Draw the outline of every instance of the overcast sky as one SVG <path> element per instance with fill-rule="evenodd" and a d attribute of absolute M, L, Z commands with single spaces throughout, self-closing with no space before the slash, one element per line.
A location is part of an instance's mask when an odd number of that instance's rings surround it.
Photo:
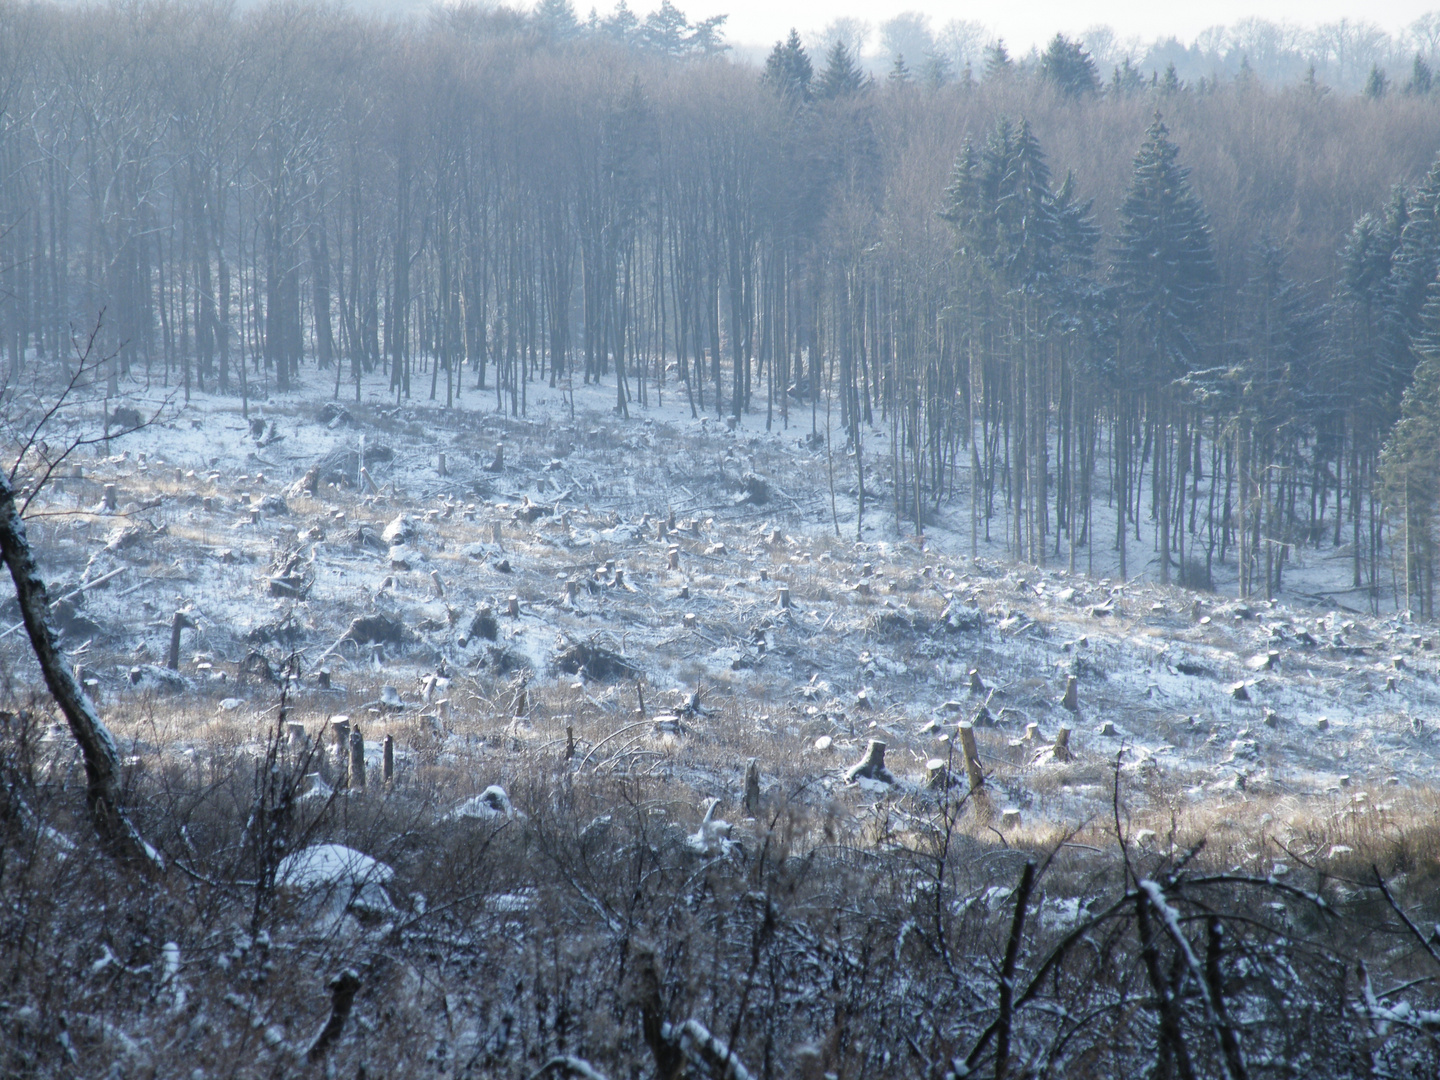
<path fill-rule="evenodd" d="M 728 13 L 727 38 L 736 45 L 770 45 L 795 26 L 803 33 L 820 30 L 832 20 L 842 16 L 862 19 L 876 26 L 905 9 L 930 15 L 935 30 L 954 18 L 984 23 L 1019 53 L 1059 32 L 1075 35 L 1096 24 L 1110 24 L 1121 38 L 1138 37 L 1146 41 L 1173 35 L 1187 42 L 1209 26 L 1231 23 L 1249 16 L 1313 25 L 1345 18 L 1370 21 L 1393 33 L 1427 11 L 1440 7 L 1440 0 L 1262 0 L 1202 0 L 1186 4 L 1159 3 L 1154 0 L 1021 0 L 1009 3 L 945 3 L 934 0 L 902 0 L 898 3 L 858 0 L 676 0 L 677 6 L 693 20 L 718 13 Z M 659 4 L 631 0 L 632 9 L 643 12 Z M 582 0 L 575 6 L 582 12 L 589 8 Z M 598 5 L 603 13 L 612 5 L 604 1 Z"/>

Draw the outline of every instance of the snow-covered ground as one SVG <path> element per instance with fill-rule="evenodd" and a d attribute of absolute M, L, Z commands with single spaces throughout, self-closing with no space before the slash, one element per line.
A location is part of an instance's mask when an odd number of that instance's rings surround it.
<path fill-rule="evenodd" d="M 198 628 L 182 630 L 181 689 L 169 699 L 196 723 L 176 740 L 199 740 L 210 722 L 238 723 L 260 739 L 279 692 L 253 672 L 297 654 L 304 676 L 294 688 L 290 717 L 317 732 L 332 713 L 357 717 L 377 769 L 382 734 L 394 732 L 403 768 L 418 729 L 452 740 L 503 728 L 520 747 L 551 747 L 572 726 L 587 767 L 660 771 L 702 795 L 734 800 L 745 757 L 759 756 L 767 787 L 790 774 L 817 774 L 832 792 L 872 738 L 883 738 L 901 789 L 920 790 L 928 760 L 948 757 L 956 721 L 979 716 L 980 754 L 993 795 L 1028 828 L 1064 828 L 1110 807 L 1109 765 L 1118 755 L 1127 784 L 1151 806 L 1310 799 L 1352 808 L 1379 789 L 1432 783 L 1438 758 L 1429 720 L 1440 700 L 1431 630 L 1396 616 L 1375 619 L 1317 605 L 1311 597 L 1343 591 L 1350 571 L 1345 551 L 1298 554 L 1287 579 L 1301 602 L 1235 601 L 1233 567 L 1216 572 L 1222 595 L 1118 579 L 1103 506 L 1097 508 L 1098 545 L 1067 574 L 1068 551 L 1043 569 L 1005 562 L 1000 522 L 972 560 L 969 509 L 963 490 L 918 537 L 898 534 L 883 486 L 856 543 L 853 461 L 807 442 L 812 412 L 792 404 L 791 426 L 766 432 L 763 410 L 732 426 L 711 416 L 696 420 L 673 385 L 616 417 L 614 386 L 528 387 L 525 416 L 497 411 L 494 392 L 467 391 L 458 409 L 392 401 L 379 384 L 328 421 L 324 384 L 240 409 L 239 399 L 202 394 L 163 405 L 158 422 L 75 461 L 35 504 L 31 528 L 55 595 L 113 574 L 81 597 L 65 643 L 123 737 L 147 739 L 130 706 L 162 690 L 174 612 L 184 609 Z M 381 448 L 364 491 L 322 483 L 313 496 L 299 489 L 307 470 L 327 454 Z M 702 712 L 633 739 L 638 671 L 649 719 L 699 691 Z M 403 643 L 340 641 L 355 617 L 381 615 L 405 627 Z M 629 666 L 613 678 L 573 671 L 573 646 L 603 649 Z M 867 435 L 870 483 L 888 471 L 884 431 Z M 1079 759 L 1061 762 L 1049 748 L 1063 726 Z M 12 632 L 3 648 L 27 672 L 24 636 Z M 411 538 L 396 546 L 379 539 L 401 515 Z M 1077 677 L 1078 712 L 1060 705 L 1068 676 Z M 494 641 L 476 623 L 480 607 L 492 609 Z M 1150 549 L 1149 532 L 1129 553 L 1133 568 Z M 115 484 L 116 511 L 104 509 L 105 484 Z M 971 693 L 972 668 L 986 689 Z"/>

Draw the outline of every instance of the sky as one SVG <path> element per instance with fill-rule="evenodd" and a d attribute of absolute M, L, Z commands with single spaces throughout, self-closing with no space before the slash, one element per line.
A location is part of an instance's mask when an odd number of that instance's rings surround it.
<path fill-rule="evenodd" d="M 1207 0 L 1185 4 L 1158 3 L 1153 0 L 1024 0 L 1008 3 L 945 3 L 932 0 L 902 0 L 890 3 L 868 0 L 675 0 L 692 21 L 715 14 L 728 13 L 727 39 L 738 46 L 767 46 L 786 35 L 790 27 L 817 32 L 838 16 L 857 18 L 877 26 L 902 11 L 918 11 L 929 16 L 936 31 L 953 18 L 983 23 L 1006 41 L 1012 52 L 1025 52 L 1033 44 L 1041 45 L 1057 32 L 1075 35 L 1096 24 L 1109 24 L 1121 39 L 1137 37 L 1147 42 L 1159 37 L 1176 36 L 1187 43 L 1208 27 L 1253 16 L 1311 26 L 1344 18 L 1374 22 L 1393 34 L 1425 12 L 1440 7 L 1440 0 L 1297 0 Z M 654 5 L 632 0 L 631 8 L 640 12 Z"/>

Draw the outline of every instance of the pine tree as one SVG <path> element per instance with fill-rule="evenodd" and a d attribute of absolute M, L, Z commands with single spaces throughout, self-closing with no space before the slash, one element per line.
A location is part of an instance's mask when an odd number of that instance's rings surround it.
<path fill-rule="evenodd" d="M 1171 140 L 1158 112 L 1134 161 L 1131 184 L 1120 210 L 1119 238 L 1115 251 L 1114 276 L 1131 331 L 1139 369 L 1134 373 L 1149 380 L 1168 380 L 1180 374 L 1197 360 L 1202 348 L 1201 334 L 1218 278 L 1209 226 L 1202 206 L 1188 184 L 1188 170 L 1178 165 L 1178 148 Z"/>
<path fill-rule="evenodd" d="M 1389 83 L 1385 74 L 1375 63 L 1372 67 L 1363 89 L 1363 96 L 1369 100 L 1381 100 L 1387 95 Z"/>
<path fill-rule="evenodd" d="M 777 42 L 767 59 L 762 76 L 762 80 L 793 103 L 798 103 L 810 100 L 813 69 L 807 53 L 796 30 L 792 28 L 786 42 Z"/>
<path fill-rule="evenodd" d="M 570 40 L 579 34 L 580 26 L 570 0 L 540 0 L 535 9 L 533 17 L 536 27 L 552 41 Z"/>
<path fill-rule="evenodd" d="M 1134 67 L 1129 57 L 1125 57 L 1121 65 L 1116 65 L 1108 91 L 1111 96 L 1117 98 L 1130 96 L 1144 89 L 1145 83 L 1143 76 L 1139 70 Z"/>
<path fill-rule="evenodd" d="M 931 52 L 925 56 L 922 71 L 922 82 L 926 88 L 932 90 L 941 88 L 949 84 L 953 77 L 953 64 L 949 57 L 940 52 Z"/>
<path fill-rule="evenodd" d="M 903 54 L 897 53 L 888 76 L 888 81 L 893 84 L 908 84 L 911 80 L 910 71 L 904 60 Z"/>
<path fill-rule="evenodd" d="M 1040 76 L 1052 85 L 1062 97 L 1071 100 L 1093 97 L 1099 91 L 1099 80 L 1093 60 L 1080 42 L 1068 40 L 1063 34 L 1056 34 L 1040 59 Z"/>
<path fill-rule="evenodd" d="M 865 84 L 865 78 L 845 44 L 837 40 L 828 52 L 826 67 L 818 81 L 816 96 L 824 101 L 849 97 L 859 92 Z"/>
<path fill-rule="evenodd" d="M 983 76 L 986 81 L 1005 78 L 1012 74 L 1014 69 L 1014 64 L 1002 39 L 998 39 L 984 50 L 984 59 Z"/>
<path fill-rule="evenodd" d="M 1184 85 L 1179 78 L 1175 65 L 1172 60 L 1167 66 L 1159 85 L 1162 93 L 1168 96 L 1178 93 L 1184 89 Z"/>
<path fill-rule="evenodd" d="M 1426 618 L 1434 618 L 1434 579 L 1437 548 L 1437 516 L 1440 512 L 1440 294 L 1433 285 L 1424 312 L 1425 329 L 1418 345 L 1414 376 L 1401 401 L 1399 419 L 1391 431 L 1381 456 L 1380 477 L 1386 509 L 1401 521 L 1401 541 L 1404 546 L 1406 587 L 1411 609 Z"/>
<path fill-rule="evenodd" d="M 1433 75 L 1430 67 L 1421 55 L 1417 53 L 1414 58 L 1411 77 L 1404 89 L 1404 93 L 1408 96 L 1427 96 L 1431 93 L 1433 81 Z"/>

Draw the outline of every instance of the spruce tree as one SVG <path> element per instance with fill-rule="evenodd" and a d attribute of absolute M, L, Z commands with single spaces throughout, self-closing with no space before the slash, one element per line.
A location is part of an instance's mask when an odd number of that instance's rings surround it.
<path fill-rule="evenodd" d="M 816 96 L 824 101 L 849 97 L 859 92 L 865 84 L 865 78 L 845 44 L 837 39 L 828 53 L 826 67 L 818 81 Z"/>
<path fill-rule="evenodd" d="M 1417 53 L 1413 61 L 1411 77 L 1404 89 L 1404 93 L 1408 96 L 1428 96 L 1432 90 L 1433 76 L 1431 69 L 1422 56 Z"/>
<path fill-rule="evenodd" d="M 1099 91 L 1099 80 L 1094 62 L 1089 54 L 1078 41 L 1071 41 L 1061 34 L 1057 34 L 1042 55 L 1040 61 L 1040 73 L 1043 79 L 1051 84 L 1061 97 L 1071 100 L 1093 97 Z"/>
<path fill-rule="evenodd" d="M 767 59 L 762 75 L 762 80 L 794 104 L 810 100 L 813 76 L 813 68 L 796 29 L 792 28 L 786 42 L 777 42 Z"/>
<path fill-rule="evenodd" d="M 1188 170 L 1178 164 L 1179 149 L 1171 140 L 1158 112 L 1134 160 L 1131 184 L 1120 210 L 1119 236 L 1114 255 L 1114 274 L 1138 366 L 1134 373 L 1150 381 L 1167 381 L 1184 372 L 1200 357 L 1202 332 L 1218 279 L 1209 226 L 1202 205 L 1188 184 Z"/>
<path fill-rule="evenodd" d="M 1014 71 L 1014 64 L 1002 39 L 997 39 L 994 43 L 986 48 L 984 52 L 984 61 L 983 76 L 986 81 L 1008 77 Z"/>
<path fill-rule="evenodd" d="M 1388 80 L 1384 72 L 1375 63 L 1372 67 L 1363 89 L 1363 96 L 1369 100 L 1379 100 L 1384 98 L 1388 91 Z"/>

